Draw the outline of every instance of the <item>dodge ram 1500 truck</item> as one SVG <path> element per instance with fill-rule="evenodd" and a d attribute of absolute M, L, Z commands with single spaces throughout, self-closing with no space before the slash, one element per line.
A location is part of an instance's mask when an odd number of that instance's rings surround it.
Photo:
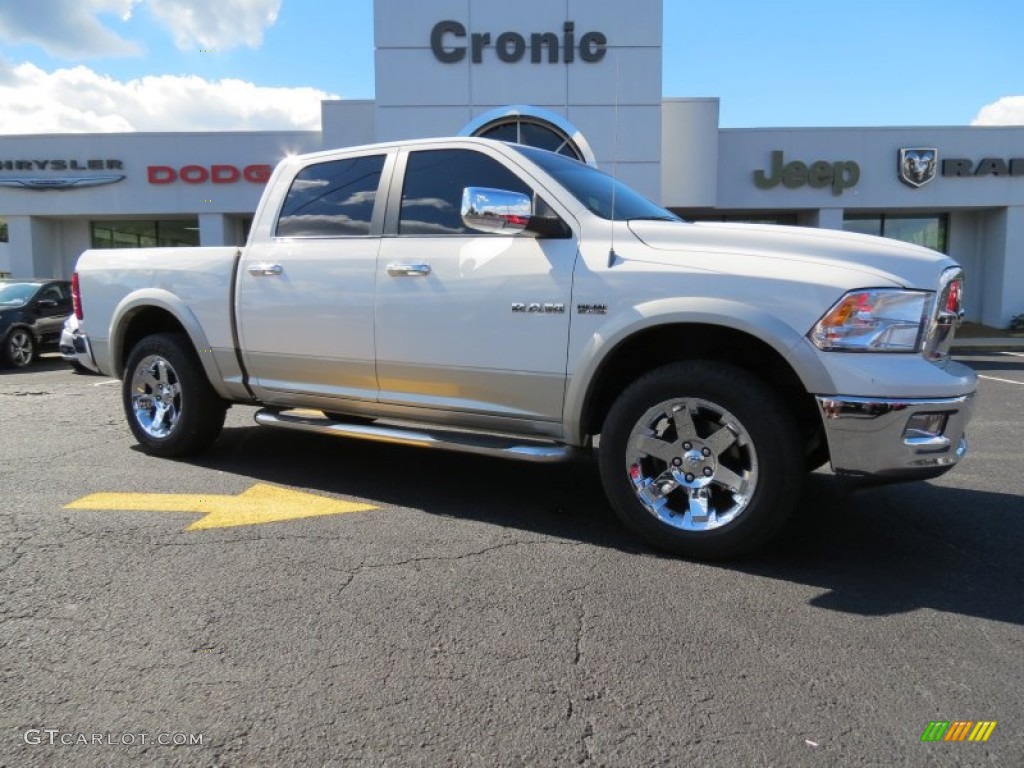
<path fill-rule="evenodd" d="M 229 403 L 253 404 L 260 425 L 546 462 L 595 448 L 604 490 L 621 520 L 649 544 L 694 558 L 729 557 L 748 551 L 779 532 L 798 499 L 804 473 L 829 462 L 835 473 L 904 479 L 934 478 L 963 457 L 977 377 L 948 354 L 961 313 L 963 271 L 946 255 L 906 243 L 828 230 L 685 222 L 594 167 L 540 149 L 479 139 L 451 138 L 372 145 L 287 158 L 276 168 L 258 207 L 246 246 L 85 251 L 77 263 L 73 292 L 89 345 L 82 361 L 123 381 L 123 406 L 132 432 L 145 451 L 158 456 L 183 456 L 205 449 L 219 436 Z"/>

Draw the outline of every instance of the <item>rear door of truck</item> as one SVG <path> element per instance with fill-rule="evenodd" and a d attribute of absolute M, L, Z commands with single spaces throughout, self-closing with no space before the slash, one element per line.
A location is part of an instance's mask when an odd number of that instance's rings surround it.
<path fill-rule="evenodd" d="M 267 404 L 283 406 L 322 404 L 321 399 L 375 401 L 377 392 L 374 356 L 373 310 L 377 259 L 384 213 L 378 192 L 390 173 L 392 160 L 386 152 L 356 154 L 312 162 L 271 183 L 288 189 L 282 200 L 260 215 L 269 221 L 269 230 L 253 233 L 240 266 L 236 302 L 239 338 L 251 386 L 257 397 Z"/>

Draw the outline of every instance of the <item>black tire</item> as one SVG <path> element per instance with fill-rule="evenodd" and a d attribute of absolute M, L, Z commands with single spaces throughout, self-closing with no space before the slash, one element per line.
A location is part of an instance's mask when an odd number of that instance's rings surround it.
<path fill-rule="evenodd" d="M 183 334 L 160 333 L 143 338 L 131 351 L 125 368 L 122 389 L 123 406 L 131 430 L 145 453 L 163 457 L 179 457 L 198 453 L 214 442 L 222 431 L 227 405 L 214 391 L 188 338 Z"/>
<path fill-rule="evenodd" d="M 3 350 L 3 362 L 13 368 L 25 368 L 35 360 L 37 353 L 35 340 L 31 331 L 25 328 L 18 327 L 10 331 L 4 341 Z"/>
<path fill-rule="evenodd" d="M 714 361 L 685 361 L 664 366 L 645 375 L 624 390 L 608 412 L 600 438 L 599 463 L 604 489 L 621 521 L 651 546 L 694 559 L 723 559 L 747 554 L 764 545 L 782 528 L 798 501 L 805 468 L 801 442 L 794 418 L 780 397 L 765 383 L 738 367 Z"/>

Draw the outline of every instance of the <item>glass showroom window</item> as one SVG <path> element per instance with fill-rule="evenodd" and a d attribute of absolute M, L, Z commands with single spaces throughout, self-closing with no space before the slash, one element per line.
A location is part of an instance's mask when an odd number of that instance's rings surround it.
<path fill-rule="evenodd" d="M 558 113 L 541 107 L 526 105 L 512 105 L 494 109 L 476 117 L 460 131 L 459 135 L 481 137 L 539 148 L 558 153 L 596 167 L 596 158 L 587 140 L 582 133 Z"/>
<path fill-rule="evenodd" d="M 945 253 L 947 249 L 948 237 L 948 216 L 943 214 L 909 215 L 881 214 L 850 214 L 844 217 L 844 230 L 854 232 L 886 237 L 930 248 Z"/>
<path fill-rule="evenodd" d="M 688 222 L 744 223 L 755 224 L 769 224 L 787 226 L 799 226 L 799 216 L 795 213 L 767 214 L 763 215 L 751 214 L 710 214 L 696 213 L 691 215 L 679 208 L 669 209 Z"/>
<path fill-rule="evenodd" d="M 95 221 L 91 222 L 91 239 L 93 248 L 156 247 L 199 246 L 199 227 L 197 218 L 169 220 L 137 220 Z"/>
<path fill-rule="evenodd" d="M 559 128 L 545 121 L 524 116 L 512 116 L 490 123 L 477 130 L 476 136 L 502 141 L 527 145 L 559 153 L 580 161 L 585 161 L 583 154 L 570 137 Z"/>

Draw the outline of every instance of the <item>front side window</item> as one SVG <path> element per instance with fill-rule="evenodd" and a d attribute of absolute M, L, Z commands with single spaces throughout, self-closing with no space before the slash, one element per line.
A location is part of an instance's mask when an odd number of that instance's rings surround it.
<path fill-rule="evenodd" d="M 586 164 L 552 153 L 518 145 L 515 149 L 549 173 L 590 211 L 599 217 L 610 220 L 648 219 L 678 221 L 678 217 L 647 199 L 624 183 Z"/>
<path fill-rule="evenodd" d="M 295 177 L 282 207 L 275 233 L 279 237 L 338 237 L 370 235 L 374 204 L 385 159 L 384 154 L 365 157 L 351 158 L 315 164 L 302 169 Z"/>
<path fill-rule="evenodd" d="M 422 235 L 481 234 L 476 230 L 466 227 L 461 218 L 462 191 L 467 187 L 485 187 L 532 195 L 532 191 L 523 181 L 497 161 L 479 152 L 468 150 L 426 150 L 411 153 L 408 158 L 402 194 L 399 235 Z"/>

